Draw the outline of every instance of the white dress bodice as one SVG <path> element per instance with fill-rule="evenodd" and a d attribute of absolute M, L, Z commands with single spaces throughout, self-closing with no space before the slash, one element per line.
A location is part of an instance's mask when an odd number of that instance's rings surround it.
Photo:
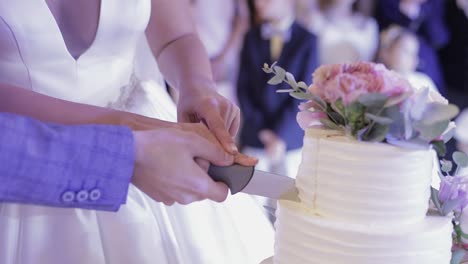
<path fill-rule="evenodd" d="M 106 106 L 120 96 L 120 88 L 128 83 L 132 73 L 137 43 L 140 39 L 149 21 L 151 0 L 102 0 L 100 9 L 99 22 L 95 38 L 91 45 L 79 58 L 75 59 L 68 51 L 59 28 L 46 2 L 42 0 L 18 0 L 12 1 L 0 0 L 0 81 L 66 100 L 102 106 Z M 21 15 L 18 14 L 21 9 Z"/>
<path fill-rule="evenodd" d="M 256 202 L 249 195 L 239 194 L 229 198 L 223 203 L 204 201 L 184 206 L 180 205 L 166 206 L 151 199 L 134 186 L 130 184 L 126 202 L 117 212 L 107 212 L 68 208 L 55 208 L 24 204 L 0 203 L 0 264 L 60 263 L 79 264 L 87 263 L 100 264 L 154 263 L 167 264 L 220 264 L 256 264 L 273 253 L 273 229 Z M 95 39 L 84 53 L 76 59 L 69 52 L 56 21 L 45 0 L 0 0 L 0 83 L 6 83 L 65 100 L 118 109 L 169 121 L 176 121 L 176 107 L 161 84 L 162 79 L 152 53 L 144 35 L 150 16 L 151 0 L 101 0 L 99 23 Z"/>

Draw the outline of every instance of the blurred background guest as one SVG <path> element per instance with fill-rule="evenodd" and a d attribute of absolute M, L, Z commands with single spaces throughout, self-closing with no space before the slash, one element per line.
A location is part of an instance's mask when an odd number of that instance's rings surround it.
<path fill-rule="evenodd" d="M 310 31 L 314 33 L 318 36 L 319 44 L 320 64 L 325 64 L 349 62 L 364 61 L 370 61 L 374 59 L 378 45 L 378 27 L 376 22 L 373 18 L 365 16 L 358 11 L 358 1 L 354 0 L 318 0 L 315 5 L 309 6 L 309 14 L 303 21 Z"/>
<path fill-rule="evenodd" d="M 194 17 L 198 34 L 210 58 L 214 78 L 217 83 L 220 94 L 236 102 L 235 84 L 237 77 L 237 73 L 239 60 L 238 60 L 243 37 L 249 25 L 248 10 L 246 0 L 227 0 L 222 1 L 216 0 L 191 0 Z"/>
<path fill-rule="evenodd" d="M 392 26 L 383 31 L 381 35 L 380 47 L 378 59 L 382 63 L 388 68 L 394 70 L 402 75 L 415 87 L 419 89 L 426 88 L 426 87 L 437 91 L 437 88 L 432 80 L 426 74 L 416 71 L 419 59 L 418 55 L 419 49 L 419 42 L 416 36 L 408 30 L 396 25 L 392 25 Z"/>
<path fill-rule="evenodd" d="M 267 170 L 269 167 L 264 145 L 259 137 L 262 130 L 268 129 L 285 142 L 287 151 L 285 155 L 286 171 L 289 176 L 295 177 L 301 158 L 301 152 L 303 133 L 296 121 L 299 101 L 286 94 L 279 94 L 275 91 L 286 87 L 276 87 L 267 84 L 268 79 L 272 77 L 262 72 L 262 64 L 276 62 L 290 72 L 299 80 L 311 83 L 311 74 L 317 66 L 318 59 L 316 37 L 295 21 L 293 0 L 254 0 L 256 14 L 261 22 L 261 26 L 256 26 L 249 30 L 245 37 L 242 51 L 237 89 L 239 104 L 244 120 L 243 127 L 240 134 L 240 140 L 245 152 L 259 158 L 257 168 Z"/>
<path fill-rule="evenodd" d="M 429 75 L 440 91 L 445 94 L 445 88 L 443 75 L 437 54 L 437 50 L 447 44 L 449 36 L 444 19 L 444 4 L 443 0 L 378 0 L 376 8 L 376 17 L 379 23 L 380 29 L 384 30 L 393 24 L 399 25 L 416 34 L 419 40 L 420 47 L 419 50 L 419 59 L 418 70 Z"/>

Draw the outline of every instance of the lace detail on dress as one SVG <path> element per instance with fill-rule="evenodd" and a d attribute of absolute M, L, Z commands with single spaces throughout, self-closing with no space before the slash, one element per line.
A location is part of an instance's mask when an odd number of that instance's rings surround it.
<path fill-rule="evenodd" d="M 130 111 L 138 107 L 141 102 L 141 98 L 146 98 L 146 92 L 142 85 L 142 82 L 137 78 L 135 74 L 132 74 L 129 80 L 128 84 L 120 88 L 120 94 L 117 100 L 108 103 L 106 107 L 113 109 L 125 111 Z"/>

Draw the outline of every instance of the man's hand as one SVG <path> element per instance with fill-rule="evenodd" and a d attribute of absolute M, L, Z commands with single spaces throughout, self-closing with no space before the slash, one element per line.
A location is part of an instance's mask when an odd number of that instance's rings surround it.
<path fill-rule="evenodd" d="M 191 132 L 175 128 L 165 128 L 154 130 L 134 132 L 135 138 L 135 168 L 132 183 L 154 199 L 167 205 L 170 205 L 176 202 L 180 204 L 186 204 L 206 199 L 210 199 L 214 201 L 221 202 L 225 200 L 228 193 L 228 189 L 226 185 L 222 183 L 214 182 L 200 166 L 195 161 L 196 158 L 206 160 L 213 164 L 220 166 L 227 166 L 233 164 L 233 156 L 224 151 L 221 147 L 195 132 Z M 202 124 L 192 124 L 198 126 Z"/>

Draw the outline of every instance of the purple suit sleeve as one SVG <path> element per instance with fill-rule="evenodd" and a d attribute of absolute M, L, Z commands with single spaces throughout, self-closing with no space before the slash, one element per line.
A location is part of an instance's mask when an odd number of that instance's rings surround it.
<path fill-rule="evenodd" d="M 0 113 L 0 202 L 22 203 L 60 207 L 85 208 L 98 210 L 117 211 L 121 204 L 125 203 L 130 180 L 133 172 L 134 154 L 133 137 L 131 131 L 126 127 L 102 125 L 91 125 L 69 126 L 43 123 L 29 118 L 6 113 Z"/>

